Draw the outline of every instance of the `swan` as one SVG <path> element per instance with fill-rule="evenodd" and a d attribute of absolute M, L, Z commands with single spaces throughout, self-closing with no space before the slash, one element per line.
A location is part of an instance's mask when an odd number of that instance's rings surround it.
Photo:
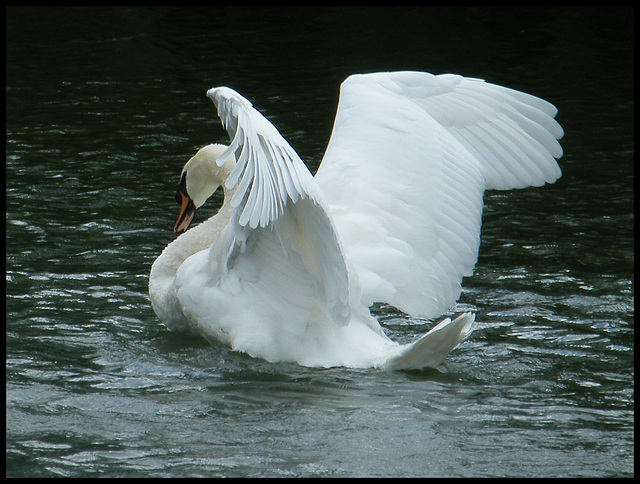
<path fill-rule="evenodd" d="M 230 138 L 229 145 L 214 144 L 203 147 L 184 165 L 176 198 L 182 209 L 173 231 L 180 234 L 153 263 L 149 278 L 150 302 L 160 321 L 173 330 L 193 332 L 247 354 L 273 362 L 285 361 L 313 367 L 377 368 L 387 370 L 438 368 L 449 353 L 475 328 L 475 314 L 465 312 L 454 319 L 445 318 L 424 335 L 407 345 L 390 340 L 368 309 L 375 302 L 385 302 L 412 316 L 431 319 L 442 315 L 454 305 L 460 295 L 462 278 L 471 275 L 478 256 L 484 190 L 502 190 L 554 183 L 561 175 L 560 166 L 562 129 L 555 119 L 556 107 L 540 98 L 481 80 L 457 75 L 405 71 L 352 75 L 342 83 L 336 117 L 328 145 L 315 177 L 280 133 L 245 97 L 225 86 L 207 91 Z M 224 204 L 212 218 L 189 229 L 195 212 L 222 185 Z"/>

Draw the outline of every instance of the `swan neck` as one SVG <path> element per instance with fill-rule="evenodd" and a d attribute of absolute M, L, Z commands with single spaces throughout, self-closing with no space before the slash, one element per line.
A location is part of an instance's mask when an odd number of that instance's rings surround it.
<path fill-rule="evenodd" d="M 205 221 L 192 227 L 168 244 L 162 253 L 154 263 L 151 272 L 167 280 L 172 280 L 175 276 L 179 268 L 185 260 L 195 253 L 209 248 L 214 242 L 223 228 L 227 225 L 233 213 L 234 209 L 231 204 L 231 200 L 235 192 L 235 188 L 229 189 L 223 185 L 224 197 L 224 201 L 222 206 L 217 213 Z"/>

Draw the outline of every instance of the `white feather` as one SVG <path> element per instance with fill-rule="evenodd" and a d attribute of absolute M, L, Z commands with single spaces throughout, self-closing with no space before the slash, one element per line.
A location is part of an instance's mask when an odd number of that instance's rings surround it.
<path fill-rule="evenodd" d="M 546 101 L 502 87 L 455 75 L 433 75 L 416 71 L 352 76 L 343 83 L 335 123 L 328 147 L 316 177 L 330 207 L 349 261 L 353 263 L 363 289 L 363 305 L 382 300 L 412 314 L 429 318 L 438 316 L 452 306 L 460 295 L 462 278 L 471 274 L 478 253 L 483 194 L 486 189 L 508 189 L 554 182 L 561 174 L 555 158 L 563 153 L 556 139 L 563 133 L 553 117 L 557 110 Z M 404 257 L 396 257 L 393 264 L 386 264 L 391 247 L 404 247 Z M 357 219 L 366 220 L 366 238 L 352 227 Z"/>
<path fill-rule="evenodd" d="M 563 131 L 554 119 L 557 109 L 545 101 L 516 91 L 456 75 L 436 76 L 415 71 L 351 76 L 343 83 L 335 122 L 327 150 L 315 179 L 278 130 L 238 93 L 224 86 L 207 91 L 231 140 L 228 148 L 216 145 L 202 150 L 184 167 L 193 181 L 194 173 L 216 173 L 214 181 L 192 185 L 208 192 L 188 194 L 202 201 L 211 195 L 215 185 L 224 184 L 225 202 L 218 215 L 178 237 L 153 264 L 150 279 L 150 295 L 155 312 L 169 326 L 182 330 L 187 328 L 230 345 L 233 349 L 272 361 L 294 361 L 308 366 L 373 366 L 385 369 L 420 368 L 440 365 L 448 353 L 473 330 L 475 318 L 471 313 L 445 320 L 414 343 L 403 346 L 389 340 L 367 308 L 375 301 L 387 302 L 412 315 L 430 318 L 446 312 L 460 296 L 462 277 L 471 274 L 478 254 L 483 194 L 486 189 L 508 189 L 554 182 L 561 174 L 555 159 L 563 154 L 558 141 Z"/>

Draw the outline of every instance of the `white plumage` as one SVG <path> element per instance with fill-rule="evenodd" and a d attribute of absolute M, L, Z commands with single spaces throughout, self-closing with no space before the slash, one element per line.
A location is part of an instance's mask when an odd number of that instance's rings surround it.
<path fill-rule="evenodd" d="M 196 331 L 208 338 L 220 340 L 237 350 L 272 361 L 291 361 L 310 366 L 342 366 L 393 369 L 438 366 L 455 346 L 471 332 L 475 316 L 466 313 L 453 320 L 446 319 L 413 344 L 403 346 L 389 340 L 367 308 L 374 302 L 388 302 L 410 315 L 433 319 L 449 309 L 460 295 L 462 277 L 471 275 L 479 245 L 483 193 L 487 189 L 509 189 L 554 182 L 561 175 L 556 159 L 563 154 L 557 140 L 564 134 L 554 118 L 557 109 L 545 101 L 514 90 L 455 75 L 436 76 L 418 72 L 397 72 L 350 76 L 342 85 L 336 118 L 327 150 L 315 177 L 273 125 L 254 109 L 250 102 L 228 87 L 208 90 L 231 141 L 229 147 L 214 144 L 202 149 L 185 165 L 180 193 L 183 209 L 176 229 L 186 229 L 194 211 L 222 184 L 226 201 L 218 214 L 175 239 L 155 262 L 150 274 L 150 297 L 158 317 L 171 328 Z"/>

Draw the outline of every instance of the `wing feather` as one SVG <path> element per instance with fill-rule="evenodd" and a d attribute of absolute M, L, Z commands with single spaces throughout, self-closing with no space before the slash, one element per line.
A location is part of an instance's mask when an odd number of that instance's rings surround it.
<path fill-rule="evenodd" d="M 331 210 L 349 261 L 353 263 L 362 286 L 364 304 L 382 300 L 414 315 L 434 318 L 451 307 L 460 295 L 462 277 L 471 275 L 478 253 L 483 194 L 486 189 L 510 189 L 555 182 L 561 175 L 556 159 L 563 155 L 558 140 L 564 133 L 555 119 L 557 109 L 546 101 L 530 95 L 475 79 L 448 74 L 438 76 L 417 72 L 395 72 L 351 76 L 341 86 L 340 99 L 331 138 L 316 177 Z M 366 230 L 355 230 L 359 224 L 367 226 Z"/>
<path fill-rule="evenodd" d="M 221 122 L 230 135 L 231 141 L 228 150 L 216 161 L 220 166 L 233 154 L 238 162 L 226 181 L 227 188 L 236 190 L 230 201 L 235 212 L 224 234 L 211 248 L 211 258 L 218 260 L 215 267 L 227 264 L 227 279 L 218 281 L 219 287 L 230 292 L 234 278 L 251 282 L 244 291 L 259 300 L 247 304 L 257 316 L 260 311 L 276 311 L 273 301 L 282 299 L 287 293 L 294 294 L 291 287 L 307 288 L 300 297 L 307 298 L 304 303 L 307 308 L 315 308 L 329 317 L 314 317 L 312 310 L 285 312 L 290 305 L 281 307 L 282 324 L 299 325 L 328 320 L 338 324 L 347 324 L 349 315 L 348 275 L 343 253 L 321 192 L 307 167 L 275 127 L 254 108 L 248 100 L 227 87 L 209 89 L 207 94 L 216 105 Z"/>

